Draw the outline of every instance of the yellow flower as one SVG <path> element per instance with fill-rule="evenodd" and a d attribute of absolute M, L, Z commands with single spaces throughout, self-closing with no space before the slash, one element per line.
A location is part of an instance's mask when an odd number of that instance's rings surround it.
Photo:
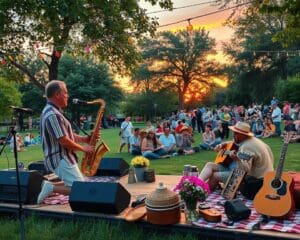
<path fill-rule="evenodd" d="M 136 156 L 138 157 L 134 157 L 131 161 L 131 165 L 135 167 L 148 167 L 150 164 L 149 160 L 146 158 L 142 156 Z"/>

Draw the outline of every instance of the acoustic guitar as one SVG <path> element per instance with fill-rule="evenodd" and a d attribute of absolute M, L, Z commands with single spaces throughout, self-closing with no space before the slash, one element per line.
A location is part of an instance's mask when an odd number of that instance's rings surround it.
<path fill-rule="evenodd" d="M 230 143 L 227 143 L 224 149 L 222 149 L 219 151 L 215 160 L 215 163 L 219 164 L 223 164 L 224 166 L 228 166 L 232 161 L 232 160 L 229 155 L 230 155 L 230 152 L 236 150 L 234 151 L 238 150 L 238 146 L 233 142 L 228 142 Z"/>
<path fill-rule="evenodd" d="M 253 203 L 254 207 L 258 213 L 271 217 L 278 218 L 288 218 L 294 212 L 295 206 L 294 202 L 293 195 L 294 184 L 292 176 L 285 172 L 282 172 L 289 141 L 291 136 L 291 132 L 289 132 L 286 137 L 282 148 L 281 155 L 278 166 L 276 172 L 269 172 L 265 174 L 262 188 L 258 192 L 255 197 Z"/>

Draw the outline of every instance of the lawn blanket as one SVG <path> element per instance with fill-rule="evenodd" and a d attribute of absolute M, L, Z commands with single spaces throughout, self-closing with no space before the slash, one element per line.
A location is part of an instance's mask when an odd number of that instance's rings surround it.
<path fill-rule="evenodd" d="M 268 222 L 264 223 L 261 222 L 262 218 L 262 215 L 257 213 L 253 206 L 252 201 L 245 199 L 242 195 L 238 195 L 237 198 L 241 199 L 247 207 L 251 208 L 251 214 L 249 219 L 236 222 L 233 223 L 233 225 L 228 225 L 228 220 L 224 211 L 223 205 L 226 200 L 221 196 L 219 191 L 211 193 L 208 197 L 206 201 L 214 208 L 218 210 L 223 213 L 222 216 L 222 221 L 218 223 L 212 223 L 208 222 L 201 217 L 197 222 L 193 222 L 193 225 L 205 228 L 214 228 L 219 227 L 223 228 L 240 229 L 244 229 L 251 230 L 256 224 L 260 222 L 260 228 L 258 229 L 265 230 L 272 230 L 281 232 L 292 233 L 300 233 L 300 210 L 296 211 L 290 219 L 286 220 L 280 220 L 270 219 Z"/>
<path fill-rule="evenodd" d="M 68 204 L 69 202 L 69 196 L 55 193 L 50 196 L 46 198 L 43 202 L 45 204 L 51 205 L 62 204 Z M 96 176 L 94 177 L 87 177 L 86 176 L 85 181 L 90 182 L 117 182 L 119 179 L 119 177 L 111 176 Z"/>

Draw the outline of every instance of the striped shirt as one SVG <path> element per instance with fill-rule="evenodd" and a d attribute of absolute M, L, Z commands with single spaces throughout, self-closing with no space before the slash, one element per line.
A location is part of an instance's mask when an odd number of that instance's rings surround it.
<path fill-rule="evenodd" d="M 73 166 L 73 164 L 77 163 L 77 157 L 75 152 L 60 145 L 58 139 L 65 136 L 69 138 L 74 141 L 74 137 L 70 122 L 65 118 L 59 108 L 49 101 L 43 110 L 41 117 L 41 122 L 40 129 L 42 140 L 42 146 L 44 154 L 45 160 L 45 165 L 47 169 L 53 172 L 55 168 L 57 168 L 61 160 L 64 159 L 70 162 Z"/>

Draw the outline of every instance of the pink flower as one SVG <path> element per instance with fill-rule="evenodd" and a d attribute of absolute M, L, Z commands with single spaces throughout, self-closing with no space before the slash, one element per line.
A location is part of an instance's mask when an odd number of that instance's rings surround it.
<path fill-rule="evenodd" d="M 194 185 L 197 186 L 198 186 L 207 192 L 207 194 L 210 194 L 210 189 L 208 184 L 202 180 L 195 176 L 183 176 L 173 190 L 174 191 L 178 191 L 182 190 L 186 191 L 185 186 L 183 186 L 183 185 L 185 181 L 189 182 Z"/>

